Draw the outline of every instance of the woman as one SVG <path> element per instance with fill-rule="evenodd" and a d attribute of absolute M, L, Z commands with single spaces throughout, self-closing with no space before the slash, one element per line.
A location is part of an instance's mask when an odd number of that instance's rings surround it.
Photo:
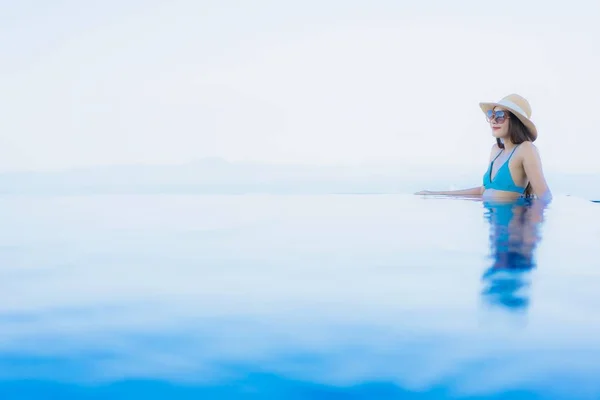
<path fill-rule="evenodd" d="M 496 141 L 491 150 L 489 166 L 483 177 L 483 181 L 481 186 L 461 190 L 445 191 L 422 191 L 415 194 L 424 195 L 445 195 L 482 196 L 487 199 L 512 200 L 522 197 L 535 197 L 549 201 L 552 196 L 545 179 L 539 154 L 533 143 L 537 138 L 537 130 L 534 124 L 530 119 L 531 113 L 531 108 L 527 100 L 516 94 L 512 94 L 495 103 L 479 103 L 485 115 Z"/>

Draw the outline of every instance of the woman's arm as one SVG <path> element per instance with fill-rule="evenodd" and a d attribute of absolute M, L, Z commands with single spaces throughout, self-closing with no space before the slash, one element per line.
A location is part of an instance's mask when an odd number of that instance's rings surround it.
<path fill-rule="evenodd" d="M 484 186 L 479 186 L 466 189 L 459 190 L 445 191 L 432 191 L 426 190 L 415 193 L 417 195 L 456 195 L 460 196 L 464 195 L 468 196 L 471 195 L 475 196 L 479 196 L 483 195 L 484 190 Z M 498 152 L 501 150 L 496 143 L 491 148 L 489 157 L 490 161 L 497 156 Z"/>
<path fill-rule="evenodd" d="M 530 142 L 523 142 L 523 165 L 525 173 L 530 183 L 534 193 L 538 199 L 548 202 L 552 199 L 552 195 L 545 178 L 539 153 L 536 147 Z"/>
<path fill-rule="evenodd" d="M 426 190 L 415 193 L 417 195 L 478 195 L 476 196 L 482 195 L 483 191 L 483 187 L 479 186 L 480 187 L 476 187 L 465 189 L 460 190 L 442 191 L 432 191 Z"/>

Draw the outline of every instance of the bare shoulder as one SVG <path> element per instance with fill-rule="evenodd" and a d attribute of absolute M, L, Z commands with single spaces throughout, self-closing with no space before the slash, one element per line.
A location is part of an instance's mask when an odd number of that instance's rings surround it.
<path fill-rule="evenodd" d="M 491 148 L 490 153 L 490 160 L 496 156 L 499 152 L 501 150 L 497 143 L 494 143 Z"/>
<path fill-rule="evenodd" d="M 490 153 L 491 154 L 495 154 L 499 151 L 501 150 L 497 143 L 495 143 L 491 146 Z"/>
<path fill-rule="evenodd" d="M 537 147 L 530 141 L 526 141 L 522 143 L 521 143 L 520 147 L 529 151 L 536 151 Z"/>
<path fill-rule="evenodd" d="M 520 151 L 524 158 L 525 157 L 539 157 L 539 153 L 538 149 L 532 142 L 528 141 L 522 143 L 519 147 L 521 148 Z"/>

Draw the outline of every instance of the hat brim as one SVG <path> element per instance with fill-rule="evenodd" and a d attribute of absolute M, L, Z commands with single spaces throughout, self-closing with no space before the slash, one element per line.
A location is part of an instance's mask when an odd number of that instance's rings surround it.
<path fill-rule="evenodd" d="M 536 140 L 538 135 L 536 125 L 518 110 L 505 104 L 503 104 L 492 102 L 479 102 L 480 107 L 485 114 L 489 110 L 491 110 L 496 107 L 500 107 L 508 110 L 520 120 L 528 129 L 531 135 L 532 142 Z"/>

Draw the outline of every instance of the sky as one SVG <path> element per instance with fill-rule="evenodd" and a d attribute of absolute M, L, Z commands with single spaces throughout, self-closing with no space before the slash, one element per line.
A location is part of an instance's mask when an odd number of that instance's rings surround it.
<path fill-rule="evenodd" d="M 284 2 L 278 1 L 108 0 L 104 2 L 0 0 L 0 172 L 23 170 L 43 171 L 76 167 L 124 164 L 180 164 L 208 157 L 279 164 L 414 165 L 485 168 L 493 138 L 477 103 L 498 100 L 509 93 L 519 93 L 530 101 L 539 133 L 537 143 L 545 170 L 600 173 L 600 133 L 595 116 L 600 103 L 600 40 L 600 1 L 506 1 L 498 3 L 475 1 L 322 1 Z"/>

